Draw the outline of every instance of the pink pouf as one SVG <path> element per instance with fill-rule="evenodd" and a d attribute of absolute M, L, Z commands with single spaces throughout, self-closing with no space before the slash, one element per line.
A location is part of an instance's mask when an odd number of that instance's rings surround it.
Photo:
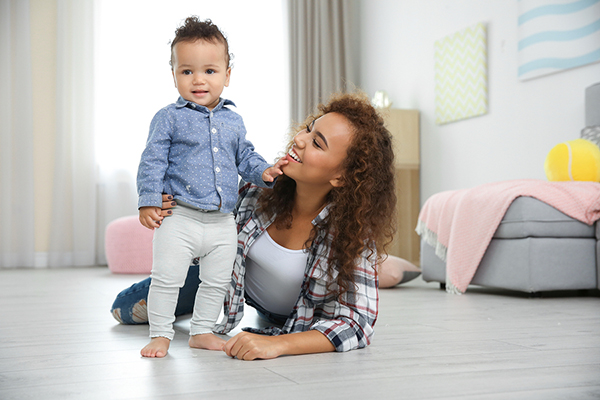
<path fill-rule="evenodd" d="M 105 250 L 108 266 L 111 272 L 115 273 L 132 274 L 150 274 L 152 266 L 152 249 L 153 231 L 142 226 L 137 215 L 124 217 L 114 220 L 107 226 L 105 234 Z"/>

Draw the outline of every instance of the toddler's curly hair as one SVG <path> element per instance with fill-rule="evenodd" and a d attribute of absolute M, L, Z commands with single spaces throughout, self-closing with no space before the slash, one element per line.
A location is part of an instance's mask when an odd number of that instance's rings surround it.
<path fill-rule="evenodd" d="M 233 56 L 229 51 L 228 41 L 226 37 L 220 29 L 209 19 L 202 21 L 196 16 L 189 16 L 181 26 L 176 29 L 174 38 L 171 43 L 171 56 L 170 65 L 173 66 L 173 50 L 175 45 L 180 42 L 194 42 L 198 40 L 202 40 L 216 44 L 219 43 L 224 45 L 225 49 L 225 57 L 227 68 L 231 67 L 230 63 Z"/>

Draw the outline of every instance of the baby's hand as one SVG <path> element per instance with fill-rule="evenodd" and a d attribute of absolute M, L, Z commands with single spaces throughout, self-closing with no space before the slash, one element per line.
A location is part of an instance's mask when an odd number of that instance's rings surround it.
<path fill-rule="evenodd" d="M 139 210 L 139 219 L 142 225 L 147 228 L 153 230 L 159 227 L 164 217 L 161 214 L 161 207 L 148 206 L 150 207 L 141 207 Z"/>
<path fill-rule="evenodd" d="M 268 168 L 263 172 L 262 177 L 263 181 L 268 182 L 273 182 L 278 176 L 283 174 L 281 167 L 287 164 L 288 162 L 286 159 L 282 158 L 277 161 L 277 163 L 273 166 Z"/>

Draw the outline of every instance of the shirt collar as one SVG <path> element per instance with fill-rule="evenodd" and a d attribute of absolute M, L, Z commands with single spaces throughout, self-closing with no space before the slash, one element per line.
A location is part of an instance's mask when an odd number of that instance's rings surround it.
<path fill-rule="evenodd" d="M 329 214 L 330 205 L 328 203 L 320 212 L 314 220 L 312 221 L 313 225 L 316 225 L 325 220 L 326 218 Z"/>
<path fill-rule="evenodd" d="M 175 104 L 177 109 L 185 107 L 191 108 L 195 110 L 204 112 L 205 113 L 210 113 L 210 110 L 206 107 L 192 102 L 184 99 L 180 96 Z M 212 111 L 214 112 L 218 111 L 226 105 L 231 105 L 236 106 L 234 102 L 228 99 L 220 98 L 219 103 L 214 107 Z"/>

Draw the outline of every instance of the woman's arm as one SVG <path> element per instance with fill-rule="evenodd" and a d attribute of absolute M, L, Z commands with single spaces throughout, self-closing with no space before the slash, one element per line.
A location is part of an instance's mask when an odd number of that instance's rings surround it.
<path fill-rule="evenodd" d="M 225 343 L 223 350 L 228 356 L 237 358 L 241 360 L 270 359 L 283 355 L 294 355 L 318 353 L 329 352 L 335 351 L 335 348 L 328 338 L 320 332 L 315 330 L 275 336 L 266 336 L 245 332 L 240 333 Z"/>
<path fill-rule="evenodd" d="M 366 347 L 370 344 L 374 333 L 373 329 L 377 319 L 379 296 L 375 266 L 376 254 L 372 254 L 372 257 L 368 257 L 369 251 L 365 250 L 356 264 L 354 275 L 354 282 L 350 289 L 335 298 L 329 298 L 325 303 L 315 305 L 315 315 L 309 329 L 319 331 L 328 338 L 331 343 L 336 347 L 336 351 L 342 352 Z M 327 286 L 327 282 L 321 279 L 322 274 L 315 272 L 318 276 L 314 279 L 310 279 L 308 291 L 312 298 L 327 298 L 327 292 L 323 292 Z M 327 261 L 323 260 L 321 266 Z"/>

